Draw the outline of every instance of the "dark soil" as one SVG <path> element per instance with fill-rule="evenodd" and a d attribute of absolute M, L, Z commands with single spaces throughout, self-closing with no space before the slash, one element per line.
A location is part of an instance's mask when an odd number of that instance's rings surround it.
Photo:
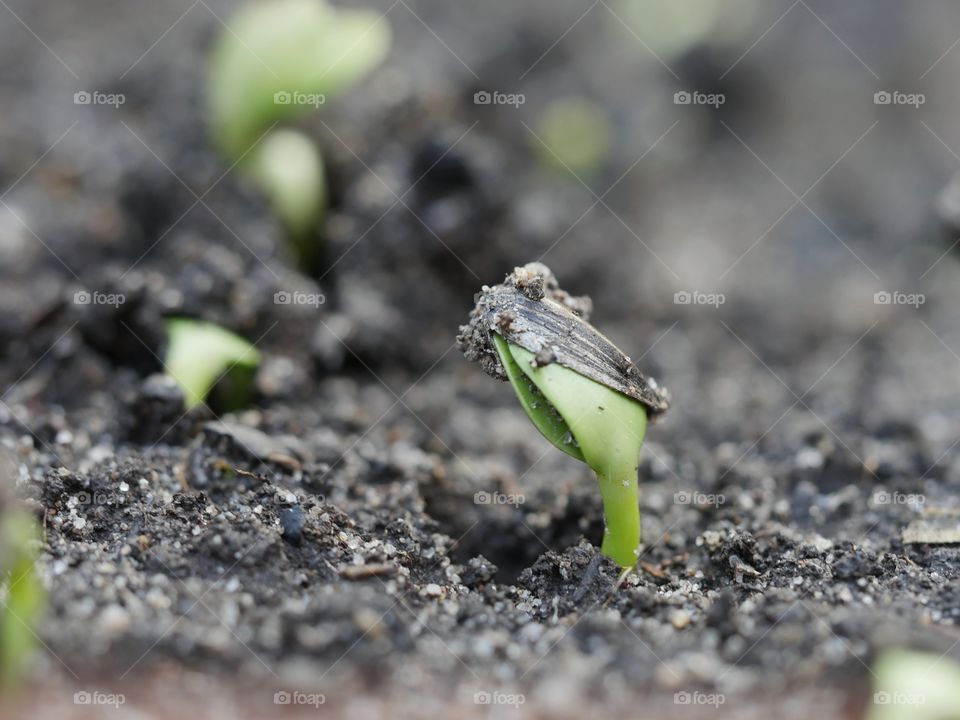
<path fill-rule="evenodd" d="M 924 511 L 956 512 L 960 421 L 960 266 L 935 212 L 937 194 L 956 169 L 959 49 L 928 69 L 960 33 L 960 10 L 948 3 L 761 3 L 687 54 L 658 63 L 614 18 L 618 5 L 572 3 L 380 3 L 396 33 L 391 61 L 360 87 L 302 122 L 326 153 L 333 203 L 324 228 L 325 269 L 311 277 L 299 272 L 266 205 L 210 147 L 202 115 L 203 54 L 233 2 L 133 7 L 113 2 L 41 4 L 10 0 L 0 23 L 0 445 L 6 481 L 29 503 L 46 531 L 39 571 L 49 592 L 40 648 L 23 703 L 36 717 L 102 710 L 73 705 L 74 691 L 115 690 L 145 712 L 259 717 L 305 710 L 273 703 L 277 691 L 322 692 L 327 710 L 352 716 L 413 715 L 621 715 L 639 708 L 669 717 L 860 717 L 870 698 L 872 660 L 884 647 L 911 646 L 960 659 L 958 546 L 902 543 L 901 532 Z M 673 406 L 649 432 L 640 468 L 645 547 L 637 573 L 618 584 L 618 569 L 597 551 L 603 526 L 599 495 L 589 469 L 552 448 L 528 422 L 509 389 L 464 360 L 453 344 L 480 287 L 535 259 L 548 264 L 567 291 L 593 297 L 592 322 L 673 395 Z M 164 316 L 202 317 L 244 335 L 264 354 L 251 408 L 223 415 L 216 406 L 183 413 L 178 390 L 163 379 Z M 611 113 L 614 151 L 601 171 L 578 179 L 538 163 L 536 120 L 549 101 L 569 93 L 589 96 Z M 923 107 L 874 105 L 873 92 L 886 88 L 927 94 Z M 672 104 L 683 87 L 727 94 L 719 109 Z M 73 105 L 73 92 L 94 88 L 127 96 L 121 107 Z M 521 107 L 473 104 L 482 88 L 526 94 Z M 323 293 L 320 308 L 274 303 L 279 291 Z M 79 290 L 125 295 L 118 307 L 74 303 Z M 921 305 L 876 304 L 877 292 L 925 295 Z M 723 304 L 677 303 L 677 293 L 724 294 Z"/>

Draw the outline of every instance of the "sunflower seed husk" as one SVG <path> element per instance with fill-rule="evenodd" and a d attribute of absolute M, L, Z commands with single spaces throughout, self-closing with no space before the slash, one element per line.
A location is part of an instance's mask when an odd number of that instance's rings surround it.
<path fill-rule="evenodd" d="M 593 305 L 588 297 L 573 297 L 561 289 L 553 273 L 542 263 L 531 263 L 517 268 L 499 285 L 483 287 L 476 297 L 476 307 L 471 311 L 469 324 L 461 326 L 457 340 L 458 347 L 468 360 L 477 361 L 486 372 L 499 380 L 508 380 L 492 340 L 491 333 L 497 333 L 510 342 L 535 354 L 535 363 L 543 365 L 555 362 L 642 403 L 652 418 L 662 413 L 669 407 L 670 395 L 651 378 L 644 376 L 628 357 L 587 321 Z"/>

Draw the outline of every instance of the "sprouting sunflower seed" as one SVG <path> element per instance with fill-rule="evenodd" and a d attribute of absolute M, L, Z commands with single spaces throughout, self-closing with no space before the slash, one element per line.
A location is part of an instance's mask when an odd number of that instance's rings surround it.
<path fill-rule="evenodd" d="M 537 262 L 515 269 L 500 286 L 482 288 L 468 324 L 461 327 L 457 343 L 468 359 L 478 361 L 488 374 L 510 382 L 525 412 L 540 432 L 560 450 L 590 466 L 596 473 L 603 501 L 606 526 L 600 551 L 625 568 L 633 567 L 640 553 L 640 524 L 638 494 L 638 459 L 649 418 L 667 410 L 670 395 L 642 374 L 625 355 L 586 321 L 591 306 L 587 298 L 575 298 L 561 290 L 550 270 Z"/>
<path fill-rule="evenodd" d="M 479 362 L 487 373 L 501 380 L 508 380 L 507 371 L 496 349 L 493 336 L 498 335 L 510 343 L 535 354 L 535 365 L 542 366 L 555 362 L 643 404 L 652 419 L 666 411 L 670 403 L 670 394 L 651 378 L 644 376 L 628 357 L 587 321 L 591 308 L 590 298 L 573 297 L 561 289 L 553 273 L 542 263 L 530 263 L 513 271 L 503 283 L 492 287 L 485 286 L 478 295 L 468 324 L 461 327 L 457 345 L 468 359 Z"/>

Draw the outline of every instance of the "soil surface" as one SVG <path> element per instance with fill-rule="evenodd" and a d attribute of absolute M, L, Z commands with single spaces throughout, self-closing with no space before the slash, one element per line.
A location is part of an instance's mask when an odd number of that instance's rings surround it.
<path fill-rule="evenodd" d="M 266 203 L 211 147 L 203 117 L 203 62 L 234 2 L 41 4 L 8 0 L 0 20 L 0 465 L 7 488 L 25 500 L 45 529 L 38 570 L 50 594 L 28 687 L 8 704 L 10 716 L 281 716 L 337 714 L 481 717 L 648 714 L 657 717 L 861 717 L 870 704 L 873 660 L 886 647 L 913 647 L 960 659 L 958 547 L 947 543 L 903 543 L 905 527 L 959 511 L 960 268 L 952 234 L 937 217 L 937 196 L 957 169 L 960 9 L 950 2 L 738 2 L 706 38 L 683 53 L 668 53 L 626 2 L 366 3 L 385 12 L 396 37 L 389 61 L 358 87 L 298 123 L 324 149 L 331 190 L 322 273 L 301 274 Z M 640 471 L 644 548 L 637 571 L 618 584 L 618 569 L 597 551 L 603 527 L 599 493 L 588 468 L 557 451 L 528 423 L 509 386 L 487 376 L 454 348 L 477 291 L 532 260 L 547 263 L 566 291 L 593 298 L 592 323 L 673 395 L 671 409 L 648 431 Z M 216 405 L 184 413 L 180 391 L 163 377 L 164 317 L 185 315 L 212 321 L 243 335 L 264 354 L 251 407 L 224 415 Z M 538 120 L 551 101 L 571 94 L 588 98 L 610 115 L 612 151 L 599 170 L 576 172 L 546 164 Z M 75 105 L 74 92 L 123 93 L 123 105 Z M 123 693 L 118 708 L 75 704 L 75 693 Z M 719 107 L 674 101 L 674 93 L 696 90 L 726 97 Z M 524 94 L 521 105 L 474 104 L 483 90 Z M 924 93 L 921 106 L 874 102 L 874 92 Z M 324 295 L 318 306 L 276 303 L 279 291 Z M 78 302 L 77 293 L 123 296 L 123 303 Z"/>

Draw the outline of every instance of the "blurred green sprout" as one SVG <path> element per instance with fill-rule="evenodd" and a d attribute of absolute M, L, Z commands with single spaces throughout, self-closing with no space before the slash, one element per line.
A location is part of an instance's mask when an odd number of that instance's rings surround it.
<path fill-rule="evenodd" d="M 208 98 L 210 119 L 215 140 L 227 155 L 236 158 L 242 156 L 271 125 L 309 111 L 347 89 L 381 63 L 390 48 L 390 29 L 382 14 L 374 10 L 334 8 L 322 0 L 258 0 L 247 4 L 235 13 L 217 41 L 211 58 L 208 79 Z"/>
<path fill-rule="evenodd" d="M 0 592 L 3 604 L 0 608 L 0 688 L 8 692 L 15 691 L 19 686 L 26 671 L 27 662 L 39 643 L 36 633 L 37 624 L 45 606 L 46 594 L 35 568 L 35 563 L 40 537 L 36 521 L 25 511 L 10 510 L 0 519 L 2 523 L 0 543 L 0 578 L 3 582 Z"/>
<path fill-rule="evenodd" d="M 897 649 L 884 652 L 875 661 L 872 670 L 875 679 L 872 700 L 866 716 L 867 720 L 944 720 L 960 718 L 960 663 L 944 655 L 908 650 Z"/>
<path fill-rule="evenodd" d="M 569 170 L 575 173 L 593 174 L 605 164 L 609 156 L 614 131 L 605 110 L 593 101 L 578 97 L 570 97 L 553 101 L 543 112 L 538 122 L 536 149 L 542 162 L 549 167 L 563 171 Z"/>
<path fill-rule="evenodd" d="M 218 408 L 225 411 L 243 408 L 248 404 L 252 391 L 254 374 L 260 363 L 260 353 L 244 339 L 215 324 L 187 318 L 171 318 L 167 320 L 168 341 L 165 362 L 166 373 L 176 381 L 183 391 L 187 408 L 191 409 L 204 404 L 216 387 L 216 397 L 213 401 Z"/>
<path fill-rule="evenodd" d="M 381 13 L 369 9 L 335 8 L 322 0 L 258 0 L 248 3 L 235 13 L 215 43 L 208 69 L 207 86 L 208 118 L 213 139 L 226 157 L 237 163 L 267 197 L 298 251 L 301 267 L 310 268 L 316 261 L 315 238 L 311 236 L 324 212 L 326 191 L 322 155 L 312 139 L 296 130 L 275 130 L 277 124 L 290 121 L 321 106 L 362 79 L 385 59 L 391 44 L 390 27 Z"/>
<path fill-rule="evenodd" d="M 325 210 L 326 192 L 323 160 L 319 149 L 315 143 L 303 133 L 288 129 L 278 129 L 269 133 L 252 152 L 247 169 L 264 194 L 268 196 L 276 213 L 283 220 L 287 233 L 296 239 L 307 238 L 317 226 Z M 313 258 L 302 257 L 303 264 L 309 266 Z"/>
<path fill-rule="evenodd" d="M 742 11 L 744 4 L 741 0 L 735 2 L 736 8 L 727 8 L 718 0 L 686 0 L 682 4 L 672 0 L 616 0 L 612 7 L 615 14 L 611 22 L 625 40 L 654 61 L 656 57 L 668 61 L 676 59 L 708 38 L 725 9 L 732 11 Z"/>

